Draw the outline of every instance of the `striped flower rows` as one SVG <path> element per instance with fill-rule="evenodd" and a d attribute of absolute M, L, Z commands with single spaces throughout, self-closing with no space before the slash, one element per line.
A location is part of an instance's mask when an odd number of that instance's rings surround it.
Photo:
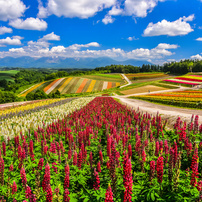
<path fill-rule="evenodd" d="M 29 130 L 35 130 L 39 127 L 44 127 L 54 121 L 58 119 L 61 119 L 66 115 L 82 107 L 92 100 L 94 98 L 81 98 L 71 101 L 71 98 L 68 103 L 57 106 L 51 108 L 47 108 L 44 110 L 39 111 L 26 114 L 19 117 L 18 115 L 14 116 L 11 118 L 2 120 L 0 124 L 0 134 L 5 137 L 13 138 L 16 134 L 17 135 L 21 133 L 24 134 Z"/>
<path fill-rule="evenodd" d="M 46 94 L 53 93 L 57 90 L 59 90 L 61 94 L 78 93 L 92 92 L 96 91 L 100 91 L 111 88 L 120 86 L 120 83 L 116 82 L 112 82 L 96 80 L 87 79 L 83 78 L 73 77 L 68 77 L 70 78 L 65 78 L 57 79 L 53 81 L 43 82 L 35 86 L 22 94 L 21 96 L 25 96 L 30 92 L 34 92 L 39 89 L 44 91 Z"/>
<path fill-rule="evenodd" d="M 52 122 L 45 127 L 39 127 L 30 133 L 17 135 L 6 143 L 6 139 L 1 139 L 0 156 L 0 200 L 2 201 L 57 202 L 85 201 L 100 202 L 134 202 L 169 201 L 173 202 L 190 201 L 201 202 L 202 194 L 202 164 L 201 160 L 202 152 L 202 126 L 198 121 L 198 116 L 193 116 L 189 123 L 183 122 L 179 117 L 173 127 L 172 132 L 165 129 L 166 123 L 158 113 L 154 116 L 147 113 L 146 114 L 130 109 L 109 97 L 98 97 L 82 108 L 71 113 L 59 120 Z"/>
<path fill-rule="evenodd" d="M 137 98 L 153 102 L 156 102 L 166 104 L 174 105 L 184 107 L 198 108 L 202 108 L 202 91 L 177 91 L 179 92 L 174 92 L 164 93 L 154 94 L 142 96 L 138 96 L 135 98 Z"/>
<path fill-rule="evenodd" d="M 184 75 L 186 76 L 177 77 L 173 79 L 168 79 L 163 81 L 174 83 L 176 83 L 190 85 L 201 85 L 202 83 L 202 76 L 196 75 Z"/>

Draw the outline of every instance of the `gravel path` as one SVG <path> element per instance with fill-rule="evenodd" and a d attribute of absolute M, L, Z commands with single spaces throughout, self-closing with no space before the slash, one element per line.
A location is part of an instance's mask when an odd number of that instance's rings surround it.
<path fill-rule="evenodd" d="M 169 106 L 156 104 L 145 101 L 133 99 L 126 98 L 121 96 L 114 96 L 114 98 L 118 98 L 122 103 L 127 105 L 128 106 L 133 108 L 136 110 L 139 108 L 140 111 L 147 112 L 151 114 L 156 115 L 157 111 L 162 117 L 163 118 L 168 119 L 169 124 L 168 127 L 172 127 L 178 117 L 182 117 L 180 118 L 184 121 L 190 122 L 192 115 L 192 114 L 197 115 L 199 115 L 199 123 L 202 123 L 202 110 L 187 109 L 185 108 L 171 107 Z"/>

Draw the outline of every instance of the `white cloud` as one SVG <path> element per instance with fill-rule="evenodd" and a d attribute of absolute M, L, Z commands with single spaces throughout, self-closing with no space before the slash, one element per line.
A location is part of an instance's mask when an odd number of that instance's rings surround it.
<path fill-rule="evenodd" d="M 56 57 L 60 56 L 65 58 L 78 57 L 110 57 L 116 59 L 125 59 L 150 60 L 154 60 L 158 61 L 168 56 L 175 54 L 174 52 L 170 51 L 170 49 L 176 49 L 178 46 L 174 44 L 167 44 L 163 43 L 159 44 L 154 48 L 151 49 L 139 48 L 130 51 L 126 51 L 120 48 L 103 49 L 92 49 L 92 48 L 101 46 L 97 42 L 93 42 L 86 44 L 74 44 L 67 47 L 61 46 L 63 45 L 50 47 L 49 48 L 50 44 L 46 41 L 40 41 L 32 42 L 34 41 L 29 41 L 27 46 L 17 49 L 11 49 L 6 52 L 0 52 L 2 57 L 9 56 L 17 57 L 21 56 L 42 57 Z"/>
<path fill-rule="evenodd" d="M 50 51 L 50 52 L 55 53 L 60 53 L 65 52 L 66 48 L 63 46 L 54 46 L 56 47 L 52 47 Z"/>
<path fill-rule="evenodd" d="M 78 50 L 82 48 L 95 47 L 99 47 L 100 46 L 99 43 L 95 42 L 90 42 L 92 43 L 84 44 L 74 44 L 68 47 L 68 49 L 74 50 Z"/>
<path fill-rule="evenodd" d="M 39 3 L 39 10 L 38 17 L 43 18 L 53 14 L 59 17 L 63 16 L 71 18 L 76 17 L 83 18 L 81 19 L 86 19 L 93 16 L 98 12 L 103 10 L 104 9 L 109 8 L 114 5 L 115 5 L 116 1 L 116 0 L 68 0 L 67 1 L 63 0 L 48 0 L 47 7 L 44 7 L 41 2 L 40 0 Z"/>
<path fill-rule="evenodd" d="M 0 45 L 21 45 L 21 41 L 22 37 L 16 36 L 12 36 L 14 37 L 9 38 L 11 37 L 8 37 L 4 39 L 0 39 Z"/>
<path fill-rule="evenodd" d="M 24 20 L 20 19 L 11 20 L 8 24 L 15 28 L 18 29 L 31 30 L 35 30 L 42 31 L 47 29 L 47 24 L 44 20 L 37 18 L 33 18 L 31 17 Z"/>
<path fill-rule="evenodd" d="M 113 16 L 115 16 L 123 14 L 123 9 L 121 9 L 119 5 L 115 5 L 117 6 L 113 6 L 112 8 L 108 13 L 108 15 Z"/>
<path fill-rule="evenodd" d="M 151 22 L 144 31 L 144 36 L 155 36 L 166 35 L 171 36 L 186 35 L 191 32 L 194 31 L 191 27 L 189 23 L 187 23 L 187 21 L 191 21 L 194 19 L 194 15 L 191 15 L 186 18 L 186 17 L 179 18 L 178 20 L 171 22 L 166 20 L 162 20 L 162 21 L 155 24 L 154 24 Z"/>
<path fill-rule="evenodd" d="M 41 38 L 40 41 L 60 41 L 60 36 L 59 36 L 55 34 L 54 33 L 54 32 L 51 33 L 46 35 Z"/>
<path fill-rule="evenodd" d="M 158 44 L 157 48 L 160 49 L 177 49 L 179 46 L 175 44 L 171 44 L 162 43 Z"/>
<path fill-rule="evenodd" d="M 26 9 L 26 7 L 23 2 L 24 1 L 18 0 L 0 0 L 0 20 L 5 21 L 12 19 L 15 19 L 22 16 L 24 13 Z"/>
<path fill-rule="evenodd" d="M 8 52 L 17 53 L 25 53 L 24 49 L 22 48 L 12 48 L 8 50 L 10 51 Z"/>
<path fill-rule="evenodd" d="M 4 26 L 1 26 L 0 29 L 0 35 L 2 35 L 6 33 L 12 33 L 14 31 L 12 29 Z"/>
<path fill-rule="evenodd" d="M 113 16 L 106 15 L 102 20 L 103 23 L 106 24 L 113 23 L 115 19 L 113 18 L 111 17 Z"/>
<path fill-rule="evenodd" d="M 191 56 L 191 59 L 202 60 L 202 56 L 198 54 L 196 55 Z"/>
<path fill-rule="evenodd" d="M 195 40 L 199 41 L 202 41 L 202 37 L 200 37 Z"/>
<path fill-rule="evenodd" d="M 138 40 L 137 37 L 136 39 L 134 35 L 133 37 L 129 37 L 127 38 L 129 41 Z"/>

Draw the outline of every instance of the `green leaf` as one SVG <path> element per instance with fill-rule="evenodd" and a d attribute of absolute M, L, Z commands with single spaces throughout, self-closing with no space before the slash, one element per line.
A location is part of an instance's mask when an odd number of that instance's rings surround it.
<path fill-rule="evenodd" d="M 151 197 L 152 201 L 156 201 L 155 200 L 154 192 L 151 192 Z"/>

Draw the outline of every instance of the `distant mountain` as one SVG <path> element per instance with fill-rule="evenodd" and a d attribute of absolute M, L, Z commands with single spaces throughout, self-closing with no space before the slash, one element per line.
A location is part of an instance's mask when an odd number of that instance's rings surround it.
<path fill-rule="evenodd" d="M 15 58 L 11 57 L 0 58 L 0 67 L 14 67 L 33 68 L 31 67 L 40 68 L 78 68 L 80 69 L 85 68 L 92 69 L 97 67 L 101 67 L 113 64 L 118 65 L 118 64 L 125 65 L 141 66 L 144 64 L 151 64 L 150 62 L 146 61 L 141 61 L 132 59 L 123 61 L 118 61 L 108 57 L 92 58 L 73 58 L 53 57 L 55 58 L 50 57 L 34 58 L 26 56 L 22 57 Z"/>

